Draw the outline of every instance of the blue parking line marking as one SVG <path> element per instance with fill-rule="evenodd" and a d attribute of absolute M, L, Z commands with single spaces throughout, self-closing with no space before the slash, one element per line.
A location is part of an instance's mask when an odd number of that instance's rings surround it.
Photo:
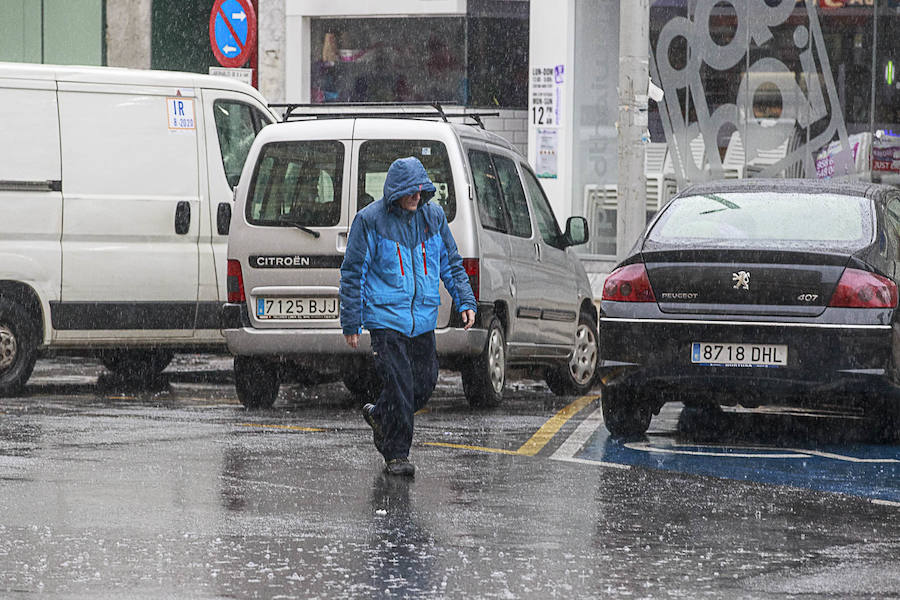
<path fill-rule="evenodd" d="M 680 472 L 690 474 L 839 493 L 883 501 L 900 502 L 900 450 L 895 446 L 883 446 L 862 444 L 805 448 L 749 447 L 716 445 L 679 444 L 671 439 L 651 435 L 636 442 L 627 442 L 611 439 L 605 429 L 599 429 L 576 457 L 582 459 Z"/>

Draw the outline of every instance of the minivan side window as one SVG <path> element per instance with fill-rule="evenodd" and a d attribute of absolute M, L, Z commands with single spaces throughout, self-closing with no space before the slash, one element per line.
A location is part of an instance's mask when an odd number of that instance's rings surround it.
<path fill-rule="evenodd" d="M 321 141 L 298 141 L 268 143 L 262 149 L 251 181 L 245 217 L 250 224 L 260 225 L 301 226 L 320 227 L 337 225 L 340 219 L 344 154 L 343 143 L 333 140 Z"/>
<path fill-rule="evenodd" d="M 444 210 L 448 223 L 455 219 L 456 205 L 454 186 L 448 153 L 445 145 L 441 142 L 433 140 L 368 140 L 361 144 L 359 155 L 357 208 L 360 210 L 375 200 L 383 196 L 383 189 L 388 169 L 393 161 L 399 158 L 414 157 L 421 161 L 430 180 L 434 183 L 436 190 L 432 200 L 438 202 Z"/>
<path fill-rule="evenodd" d="M 253 141 L 259 130 L 268 123 L 257 111 L 247 104 L 235 101 L 223 100 L 216 100 L 213 109 L 220 149 L 227 181 L 232 188 L 237 185 L 246 159 Z"/>
<path fill-rule="evenodd" d="M 526 196 L 520 179 L 514 161 L 504 157 L 493 155 L 493 159 L 510 220 L 510 234 L 520 237 L 531 238 L 532 228 Z"/>
<path fill-rule="evenodd" d="M 561 249 L 565 249 L 564 237 L 560 230 L 550 205 L 537 179 L 531 171 L 523 165 L 523 171 L 525 174 L 525 180 L 528 188 L 535 214 L 539 231 L 544 242 L 549 245 Z"/>
<path fill-rule="evenodd" d="M 507 230 L 498 178 L 494 170 L 490 156 L 485 152 L 474 150 L 469 150 L 469 160 L 472 172 L 480 218 L 483 228 L 505 233 Z"/>

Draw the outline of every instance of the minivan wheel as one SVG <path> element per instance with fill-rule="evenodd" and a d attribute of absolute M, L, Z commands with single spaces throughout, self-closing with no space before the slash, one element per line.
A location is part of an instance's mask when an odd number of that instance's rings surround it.
<path fill-rule="evenodd" d="M 381 378 L 378 375 L 373 364 L 367 362 L 364 364 L 355 364 L 343 371 L 341 375 L 342 381 L 354 398 L 355 403 L 363 404 L 377 400 L 380 395 L 383 385 Z"/>
<path fill-rule="evenodd" d="M 471 407 L 495 407 L 501 403 L 506 380 L 506 357 L 505 336 L 499 320 L 495 316 L 489 324 L 487 339 L 483 352 L 463 368 L 461 372 L 464 392 Z"/>
<path fill-rule="evenodd" d="M 21 391 L 31 375 L 37 356 L 38 325 L 22 307 L 6 298 L 0 298 L 0 396 L 11 396 Z"/>
<path fill-rule="evenodd" d="M 151 350 L 116 350 L 102 351 L 99 356 L 101 363 L 109 370 L 126 382 L 145 386 L 152 383 L 170 363 L 174 355 L 173 351 L 155 349 Z"/>
<path fill-rule="evenodd" d="M 592 389 L 599 357 L 598 337 L 596 322 L 593 316 L 588 313 L 580 313 L 572 355 L 567 363 L 559 366 L 547 369 L 545 376 L 545 381 L 553 393 L 559 396 L 587 394 Z"/>
<path fill-rule="evenodd" d="M 620 385 L 612 387 L 602 386 L 601 397 L 602 412 L 606 428 L 613 437 L 634 437 L 644 435 L 649 427 L 652 417 L 652 408 L 643 396 L 630 387 Z"/>
<path fill-rule="evenodd" d="M 234 361 L 234 370 L 236 390 L 240 401 L 247 409 L 271 408 L 274 404 L 277 397 L 280 385 L 280 367 L 278 363 L 269 359 L 251 356 L 235 356 Z"/>

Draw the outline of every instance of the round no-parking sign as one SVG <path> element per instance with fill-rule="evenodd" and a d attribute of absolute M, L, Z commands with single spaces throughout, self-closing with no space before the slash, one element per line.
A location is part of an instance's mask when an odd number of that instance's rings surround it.
<path fill-rule="evenodd" d="M 209 26 L 209 33 L 211 45 L 215 56 L 222 66 L 235 68 L 243 66 L 251 56 L 256 40 L 256 15 L 250 0 L 216 0 L 211 11 Z"/>

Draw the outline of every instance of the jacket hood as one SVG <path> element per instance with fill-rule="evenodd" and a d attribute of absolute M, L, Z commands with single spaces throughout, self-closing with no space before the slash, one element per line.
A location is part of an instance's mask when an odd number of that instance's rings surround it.
<path fill-rule="evenodd" d="M 435 186 L 429 178 L 422 163 L 415 157 L 399 158 L 391 164 L 386 177 L 383 192 L 385 201 L 391 206 L 398 198 L 420 191 L 421 195 L 420 205 L 429 201 L 433 196 L 436 190 Z"/>

